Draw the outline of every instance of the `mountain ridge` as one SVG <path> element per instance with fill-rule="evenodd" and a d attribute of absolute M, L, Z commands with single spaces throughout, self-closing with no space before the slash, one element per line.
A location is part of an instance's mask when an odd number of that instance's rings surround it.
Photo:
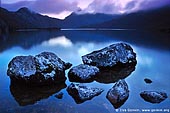
<path fill-rule="evenodd" d="M 170 10 L 170 6 L 166 6 L 158 9 L 154 9 L 147 11 L 141 11 L 128 14 L 123 15 L 118 18 L 114 19 L 111 20 L 103 23 L 90 25 L 86 27 L 95 28 L 109 28 L 126 29 L 169 29 L 170 27 Z"/>
<path fill-rule="evenodd" d="M 14 30 L 23 29 L 50 29 L 71 28 L 105 28 L 114 29 L 112 28 L 119 29 L 164 29 L 162 30 L 170 29 L 170 6 L 166 6 L 158 9 L 154 9 L 146 11 L 141 11 L 127 14 L 119 15 L 112 15 L 99 13 L 93 14 L 88 13 L 84 14 L 79 14 L 73 13 L 67 17 L 63 20 L 42 15 L 33 11 L 32 11 L 25 7 L 23 7 L 18 10 L 14 12 L 9 11 L 1 7 L 0 8 L 0 33 L 7 31 L 9 29 L 10 31 Z"/>
<path fill-rule="evenodd" d="M 96 24 L 108 21 L 114 19 L 112 18 L 116 18 L 120 15 L 113 15 L 100 13 L 92 14 L 88 13 L 82 14 L 78 14 L 74 12 L 71 14 L 63 20 L 63 25 L 62 27 L 66 28 L 70 27 L 74 28 L 86 26 L 90 24 Z"/>
<path fill-rule="evenodd" d="M 44 16 L 42 15 L 29 10 L 28 8 L 24 7 L 22 9 L 21 7 L 18 11 L 14 12 L 9 11 L 3 8 L 0 8 L 0 19 L 5 22 L 9 30 L 27 29 L 41 29 L 54 28 L 59 29 L 59 27 L 58 27 L 60 22 L 62 21 L 60 20 L 55 18 L 47 17 L 49 16 Z"/>

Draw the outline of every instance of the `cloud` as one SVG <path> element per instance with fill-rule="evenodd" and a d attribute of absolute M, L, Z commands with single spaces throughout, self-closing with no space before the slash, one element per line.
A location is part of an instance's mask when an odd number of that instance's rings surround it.
<path fill-rule="evenodd" d="M 141 10 L 142 9 L 147 10 L 148 9 L 157 8 L 168 5 L 170 6 L 170 0 L 142 0 L 142 2 L 140 4 L 139 9 Z"/>
<path fill-rule="evenodd" d="M 112 14 L 116 14 L 129 13 L 138 11 L 142 10 L 146 10 L 160 7 L 164 6 L 168 4 L 170 5 L 170 0 L 24 0 L 17 0 L 19 2 L 7 3 L 3 2 L 1 6 L 9 10 L 14 11 L 15 11 L 22 7 L 27 7 L 32 10 L 39 13 L 51 16 L 58 18 L 63 19 L 71 13 L 74 12 L 76 12 L 80 14 L 85 13 L 99 13 Z M 17 1 L 16 0 L 12 0 L 15 1 Z"/>
<path fill-rule="evenodd" d="M 1 6 L 11 11 L 15 11 L 22 7 L 30 7 L 33 2 L 31 1 L 18 1 L 20 2 L 10 3 L 2 3 Z"/>
<path fill-rule="evenodd" d="M 132 1 L 128 3 L 127 4 L 125 8 L 125 9 L 130 10 L 132 10 L 136 5 L 137 1 Z"/>
<path fill-rule="evenodd" d="M 84 12 L 97 13 L 115 14 L 125 13 L 129 13 L 141 10 L 146 10 L 160 7 L 164 6 L 168 4 L 170 5 L 170 0 L 101 0 L 103 1 L 99 0 L 94 0 L 84 11 Z"/>
<path fill-rule="evenodd" d="M 65 11 L 76 11 L 78 8 L 78 4 L 75 0 L 75 2 L 67 2 L 67 0 L 36 0 L 34 1 L 20 1 L 15 3 L 7 4 L 3 3 L 2 6 L 3 7 L 9 9 L 7 10 L 12 10 L 14 11 L 22 7 L 27 7 L 32 10 L 40 13 L 49 13 L 58 14 Z"/>
<path fill-rule="evenodd" d="M 115 14 L 117 14 L 121 13 L 121 12 L 124 8 L 127 3 L 133 0 L 102 0 L 104 1 L 99 0 L 95 0 L 90 4 L 89 5 L 84 11 L 84 12 L 99 13 Z"/>
<path fill-rule="evenodd" d="M 68 2 L 65 0 L 38 0 L 33 4 L 33 8 L 31 8 L 41 13 L 57 13 L 57 14 L 63 11 L 76 11 L 78 9 L 77 4 L 78 6 L 77 2 L 71 2 L 73 3 Z"/>

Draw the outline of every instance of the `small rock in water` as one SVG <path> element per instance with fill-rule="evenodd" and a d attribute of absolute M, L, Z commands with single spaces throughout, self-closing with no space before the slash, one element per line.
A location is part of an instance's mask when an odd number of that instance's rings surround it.
<path fill-rule="evenodd" d="M 74 67 L 70 69 L 70 71 L 68 73 L 69 80 L 72 82 L 90 82 L 94 81 L 94 77 L 95 78 L 97 73 L 99 73 L 99 69 L 95 66 L 90 66 L 85 64 L 81 64 L 79 65 Z"/>
<path fill-rule="evenodd" d="M 146 83 L 151 84 L 152 82 L 153 81 L 147 78 L 144 79 L 144 80 Z"/>
<path fill-rule="evenodd" d="M 131 46 L 125 43 L 115 43 L 117 44 L 113 44 L 100 50 L 94 51 L 93 52 L 86 55 L 82 56 L 83 63 L 86 64 L 96 66 L 100 68 L 108 68 L 108 67 L 110 68 L 116 66 L 116 65 L 123 66 L 126 64 L 136 64 L 137 60 L 136 62 L 136 52 L 135 54 Z"/>
<path fill-rule="evenodd" d="M 69 94 L 70 95 L 74 98 L 75 102 L 78 104 L 82 103 L 88 100 L 90 100 L 94 97 L 100 95 L 104 90 L 100 88 L 93 88 L 85 86 L 79 85 L 80 84 L 75 84 L 71 83 L 67 88 L 67 91 Z"/>
<path fill-rule="evenodd" d="M 151 91 L 144 91 L 140 93 L 140 96 L 146 101 L 152 103 L 159 103 L 163 101 L 167 98 L 167 94 L 165 92 Z"/>
<path fill-rule="evenodd" d="M 127 82 L 126 84 L 125 80 L 120 80 L 117 82 L 116 83 L 108 92 L 106 96 L 106 97 L 111 103 L 114 107 L 116 109 L 123 105 L 128 98 L 129 96 L 129 92 Z"/>
<path fill-rule="evenodd" d="M 55 95 L 55 97 L 59 99 L 62 99 L 63 97 L 63 93 L 61 92 Z"/>

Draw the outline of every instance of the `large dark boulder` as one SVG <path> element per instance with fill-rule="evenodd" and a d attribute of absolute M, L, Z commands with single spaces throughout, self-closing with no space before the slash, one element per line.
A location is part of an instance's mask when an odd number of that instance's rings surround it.
<path fill-rule="evenodd" d="M 94 51 L 93 52 L 86 55 L 82 56 L 83 63 L 86 64 L 96 66 L 100 68 L 110 68 L 116 66 L 124 66 L 126 64 L 136 64 L 137 60 L 136 62 L 136 52 L 135 54 L 131 46 L 125 43 L 115 43 L 117 44 L 113 44 L 100 50 Z"/>
<path fill-rule="evenodd" d="M 125 80 L 119 80 L 119 81 L 115 83 L 115 84 L 108 92 L 106 96 L 106 97 L 114 107 L 116 109 L 123 105 L 128 98 L 129 96 L 129 91 L 127 83 L 126 84 Z"/>
<path fill-rule="evenodd" d="M 49 52 L 44 52 L 34 56 L 18 56 L 12 59 L 8 65 L 7 75 L 10 76 L 11 80 L 16 82 L 17 83 L 25 83 L 31 85 L 43 85 L 47 84 L 56 83 L 62 82 L 66 80 L 65 74 L 65 70 L 71 67 L 71 65 L 70 63 L 66 63 L 59 58 L 58 56 L 53 53 Z"/>
<path fill-rule="evenodd" d="M 140 96 L 146 101 L 152 103 L 159 103 L 163 101 L 167 98 L 167 94 L 165 92 L 151 91 L 144 91 L 140 93 Z"/>
<path fill-rule="evenodd" d="M 61 90 L 65 88 L 66 88 L 66 84 L 64 82 L 59 84 L 48 85 L 39 87 L 38 86 L 36 87 L 31 87 L 23 85 L 17 84 L 13 82 L 11 82 L 10 89 L 10 91 L 12 95 L 16 101 L 20 106 L 25 106 L 34 104 L 38 101 L 43 100 L 41 99 L 46 99 L 54 94 L 59 92 Z"/>
<path fill-rule="evenodd" d="M 74 67 L 70 69 L 70 71 L 68 73 L 69 80 L 72 82 L 90 82 L 94 81 L 94 79 L 99 72 L 99 69 L 95 66 L 90 66 L 85 64 L 81 64 L 79 65 Z"/>
<path fill-rule="evenodd" d="M 68 91 L 69 95 L 71 95 L 77 104 L 78 104 L 82 103 L 88 100 L 90 100 L 94 97 L 100 95 L 104 90 L 100 88 L 93 88 L 77 84 L 75 84 L 71 83 L 67 88 L 67 93 Z"/>

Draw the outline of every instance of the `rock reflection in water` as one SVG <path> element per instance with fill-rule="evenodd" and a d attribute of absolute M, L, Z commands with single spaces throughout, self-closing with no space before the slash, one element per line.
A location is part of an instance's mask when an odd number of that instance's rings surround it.
<path fill-rule="evenodd" d="M 41 99 L 45 99 L 54 94 L 65 88 L 66 88 L 66 84 L 64 83 L 57 84 L 49 86 L 34 87 L 24 86 L 11 82 L 10 87 L 11 94 L 12 94 L 14 98 L 18 103 L 20 106 L 24 106 L 34 104 L 38 101 L 43 100 Z"/>
<path fill-rule="evenodd" d="M 126 64 L 128 65 L 121 66 L 117 66 L 110 68 L 100 69 L 100 72 L 97 76 L 95 80 L 100 83 L 107 83 L 105 84 L 109 83 L 113 83 L 116 82 L 121 79 L 123 79 L 129 76 L 135 69 L 136 64 Z"/>

